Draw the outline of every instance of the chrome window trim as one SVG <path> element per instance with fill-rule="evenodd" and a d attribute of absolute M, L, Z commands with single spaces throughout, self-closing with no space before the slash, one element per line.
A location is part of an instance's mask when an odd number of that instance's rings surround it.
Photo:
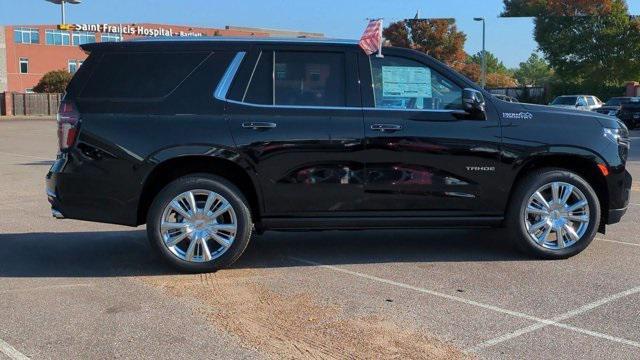
<path fill-rule="evenodd" d="M 245 88 L 245 90 L 242 98 L 242 102 L 244 102 L 246 98 L 249 88 L 250 87 L 256 70 L 258 65 L 259 65 L 261 58 L 263 52 L 261 50 L 260 52 L 257 59 L 252 71 L 249 79 Z"/>
<path fill-rule="evenodd" d="M 293 105 L 288 105 L 258 104 L 228 99 L 227 97 L 230 86 L 247 52 L 242 51 L 237 53 L 227 68 L 214 93 L 214 97 L 218 100 L 240 105 L 260 108 L 303 109 L 332 110 L 387 111 L 416 112 L 445 113 L 466 113 L 462 110 L 438 110 L 416 109 L 397 109 L 387 108 L 365 107 L 349 107 L 345 106 L 341 107 L 331 106 L 315 106 Z M 275 57 L 273 62 L 275 65 Z"/>
<path fill-rule="evenodd" d="M 200 37 L 185 37 L 175 38 L 171 37 L 141 38 L 129 40 L 133 42 L 161 42 L 165 41 L 188 42 L 218 42 L 222 43 L 229 42 L 252 43 L 276 43 L 313 44 L 342 45 L 357 45 L 359 41 L 350 39 L 338 39 L 316 38 L 297 38 L 275 37 L 264 38 L 250 37 L 206 37 L 202 36 Z"/>
<path fill-rule="evenodd" d="M 216 89 L 214 93 L 214 97 L 219 100 L 223 101 L 227 101 L 227 95 L 232 82 L 235 77 L 240 65 L 242 62 L 247 52 L 242 51 L 237 53 L 227 68 Z"/>

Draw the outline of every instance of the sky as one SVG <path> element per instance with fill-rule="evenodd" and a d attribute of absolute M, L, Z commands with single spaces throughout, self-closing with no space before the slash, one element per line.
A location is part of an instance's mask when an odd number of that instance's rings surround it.
<path fill-rule="evenodd" d="M 474 17 L 485 17 L 487 22 L 487 50 L 492 52 L 509 67 L 517 67 L 519 63 L 526 60 L 538 48 L 533 36 L 533 21 L 529 18 L 498 18 L 503 9 L 503 0 L 308 0 L 88 0 L 83 0 L 82 4 L 68 6 L 67 23 L 139 23 L 144 22 L 211 27 L 222 27 L 226 25 L 320 32 L 331 38 L 358 39 L 367 25 L 366 18 L 383 17 L 386 23 L 413 17 L 419 9 L 421 18 L 455 18 L 458 28 L 467 34 L 466 51 L 472 54 L 482 50 L 482 23 L 472 21 Z M 59 7 L 43 0 L 0 0 L 0 25 L 55 24 L 60 22 Z M 633 14 L 640 14 L 640 0 L 626 0 Z"/>

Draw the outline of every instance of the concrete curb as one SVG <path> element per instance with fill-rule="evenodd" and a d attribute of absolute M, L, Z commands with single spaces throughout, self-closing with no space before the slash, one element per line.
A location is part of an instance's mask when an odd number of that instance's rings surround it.
<path fill-rule="evenodd" d="M 54 121 L 56 120 L 56 116 L 0 116 L 0 121 Z"/>

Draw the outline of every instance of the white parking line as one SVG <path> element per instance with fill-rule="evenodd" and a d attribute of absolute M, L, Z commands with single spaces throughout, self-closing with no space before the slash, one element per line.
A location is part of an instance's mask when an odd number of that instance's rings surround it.
<path fill-rule="evenodd" d="M 28 357 L 17 350 L 9 344 L 3 340 L 1 338 L 0 341 L 0 352 L 4 354 L 10 358 L 10 359 L 17 360 L 29 360 L 29 357 Z"/>
<path fill-rule="evenodd" d="M 640 348 L 640 343 L 634 341 L 616 337 L 584 329 L 561 323 L 559 322 L 567 320 L 606 304 L 624 297 L 640 293 L 640 286 L 595 301 L 579 308 L 554 317 L 550 319 L 552 323 L 539 323 L 510 332 L 503 335 L 486 341 L 471 348 L 465 351 L 471 352 L 475 352 L 495 345 L 500 343 L 520 336 L 543 328 L 550 325 L 557 326 L 592 336 L 605 339 L 612 341 L 629 345 Z"/>
<path fill-rule="evenodd" d="M 559 321 L 564 320 L 603 305 L 614 300 L 633 294 L 640 293 L 640 286 L 608 297 L 583 306 L 577 309 L 558 316 L 559 320 L 541 318 L 524 313 L 510 310 L 447 294 L 375 276 L 353 271 L 330 265 L 328 265 L 305 259 L 289 256 L 290 259 L 303 263 L 320 267 L 338 272 L 386 284 L 419 292 L 489 310 L 536 322 L 536 324 L 526 327 L 490 340 L 472 348 L 466 351 L 473 351 L 491 346 L 496 344 L 550 325 L 566 329 L 596 337 L 640 348 L 640 343 L 630 340 L 576 327 L 571 325 L 560 323 Z"/>
<path fill-rule="evenodd" d="M 631 246 L 635 246 L 640 247 L 640 244 L 636 243 L 625 242 L 621 241 L 607 239 L 601 238 L 596 238 L 596 240 L 601 241 L 620 244 Z"/>
<path fill-rule="evenodd" d="M 55 285 L 36 287 L 26 288 L 14 289 L 4 290 L 0 290 L 0 294 L 10 293 L 23 292 L 35 291 L 44 290 L 48 290 L 66 288 L 67 288 L 90 287 L 94 285 L 91 284 L 65 284 L 61 285 Z"/>

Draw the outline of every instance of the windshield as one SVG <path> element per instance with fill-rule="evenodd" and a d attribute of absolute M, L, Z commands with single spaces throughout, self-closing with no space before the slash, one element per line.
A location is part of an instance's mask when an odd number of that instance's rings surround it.
<path fill-rule="evenodd" d="M 613 98 L 609 100 L 608 100 L 605 105 L 608 106 L 619 106 L 622 104 L 627 103 L 631 100 L 628 98 Z"/>
<path fill-rule="evenodd" d="M 552 103 L 552 105 L 575 105 L 577 102 L 577 97 L 569 96 L 562 96 L 564 97 L 559 97 L 555 99 Z"/>

